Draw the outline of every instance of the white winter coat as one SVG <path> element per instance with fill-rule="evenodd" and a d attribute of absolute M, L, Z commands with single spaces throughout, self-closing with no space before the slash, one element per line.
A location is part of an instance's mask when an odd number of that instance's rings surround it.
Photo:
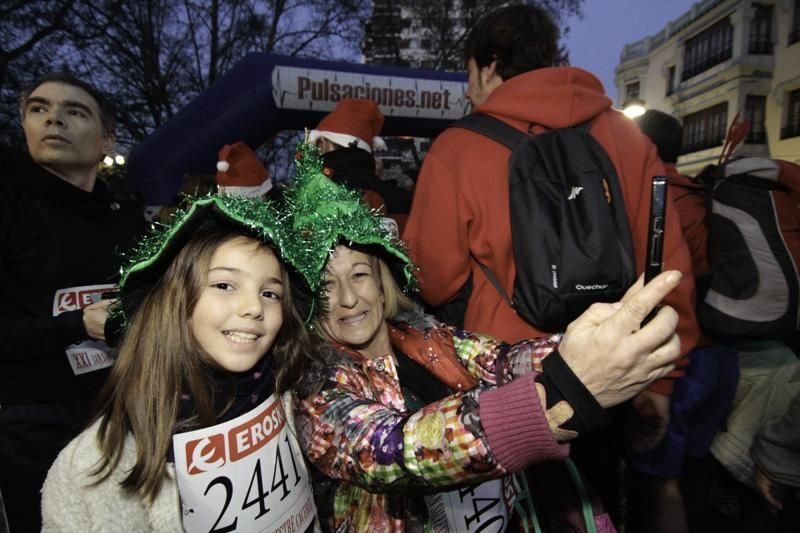
<path fill-rule="evenodd" d="M 98 422 L 96 422 L 72 441 L 63 449 L 50 469 L 42 491 L 43 532 L 143 532 L 147 531 L 170 532 L 183 532 L 179 499 L 173 464 L 167 463 L 169 472 L 154 502 L 150 505 L 137 496 L 124 491 L 120 484 L 135 463 L 135 444 L 131 434 L 126 437 L 119 465 L 105 481 L 97 485 L 92 484 L 96 479 L 91 474 L 96 468 L 101 458 L 97 440 Z"/>

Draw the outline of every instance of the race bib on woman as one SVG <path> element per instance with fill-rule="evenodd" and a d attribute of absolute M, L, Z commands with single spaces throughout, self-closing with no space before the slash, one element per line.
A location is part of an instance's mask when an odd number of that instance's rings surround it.
<path fill-rule="evenodd" d="M 181 500 L 183 524 L 187 532 L 287 532 L 304 531 L 312 522 L 316 514 L 310 483 L 301 454 L 286 422 L 286 416 L 278 395 L 274 394 L 259 406 L 247 413 L 227 422 L 210 427 L 174 435 L 173 442 L 177 480 Z"/>
<path fill-rule="evenodd" d="M 465 487 L 447 492 L 433 494 L 425 497 L 431 520 L 434 533 L 477 532 L 497 533 L 505 531 L 508 525 L 509 519 L 503 491 L 503 480 L 498 479 L 484 482 L 478 485 Z"/>

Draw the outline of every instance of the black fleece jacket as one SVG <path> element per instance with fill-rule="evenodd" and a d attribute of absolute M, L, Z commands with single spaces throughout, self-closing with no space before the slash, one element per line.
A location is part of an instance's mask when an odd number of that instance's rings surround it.
<path fill-rule="evenodd" d="M 79 189 L 47 171 L 25 155 L 1 158 L 0 170 L 0 405 L 57 401 L 61 399 L 93 397 L 107 376 L 107 369 L 75 375 L 65 353 L 66 346 L 89 338 L 83 325 L 79 291 L 90 286 L 115 284 L 118 280 L 122 252 L 127 250 L 143 232 L 145 223 L 139 209 L 114 202 L 105 184 L 99 180 L 91 193 Z"/>

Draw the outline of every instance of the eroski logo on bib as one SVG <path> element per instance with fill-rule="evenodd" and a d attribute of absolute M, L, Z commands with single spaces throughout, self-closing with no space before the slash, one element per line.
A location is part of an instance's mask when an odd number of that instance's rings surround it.
<path fill-rule="evenodd" d="M 188 470 L 190 474 L 196 474 L 219 468 L 225 464 L 225 443 L 223 434 L 217 434 L 187 443 L 186 448 L 186 456 L 192 458 Z"/>

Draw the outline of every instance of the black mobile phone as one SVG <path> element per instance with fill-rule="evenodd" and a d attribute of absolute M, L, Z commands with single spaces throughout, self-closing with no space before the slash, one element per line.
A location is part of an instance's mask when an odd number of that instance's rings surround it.
<path fill-rule="evenodd" d="M 667 176 L 655 176 L 652 178 L 650 211 L 647 250 L 645 269 L 645 283 L 649 282 L 662 271 L 663 265 L 663 254 L 667 192 Z"/>
<path fill-rule="evenodd" d="M 649 282 L 663 270 L 663 253 L 665 230 L 665 221 L 667 194 L 667 176 L 653 176 L 651 187 L 651 198 L 648 237 L 645 267 L 645 284 Z M 645 319 L 642 324 L 643 325 L 650 321 L 658 310 L 657 306 Z"/>

